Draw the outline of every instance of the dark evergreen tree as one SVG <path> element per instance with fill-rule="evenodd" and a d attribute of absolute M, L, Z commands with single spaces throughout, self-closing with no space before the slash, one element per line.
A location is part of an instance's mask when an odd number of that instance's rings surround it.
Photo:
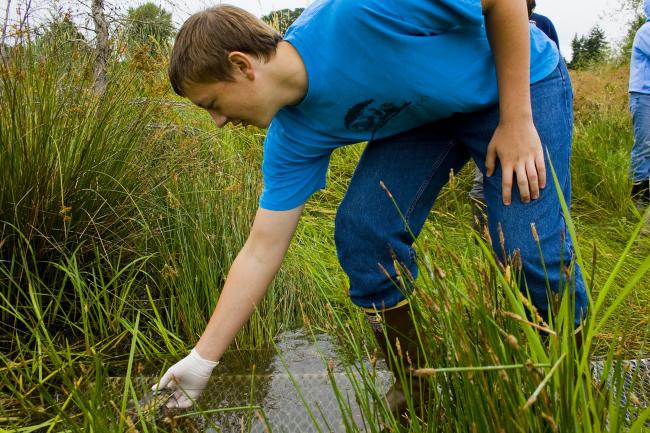
<path fill-rule="evenodd" d="M 590 31 L 588 35 L 582 36 L 575 35 L 571 43 L 573 54 L 572 60 L 569 65 L 572 69 L 579 69 L 597 63 L 603 62 L 607 57 L 609 50 L 609 46 L 604 32 L 600 26 L 596 25 Z"/>
<path fill-rule="evenodd" d="M 569 67 L 576 69 L 581 60 L 581 56 L 583 52 L 584 37 L 579 37 L 576 33 L 571 42 L 572 56 L 572 60 L 569 64 Z"/>

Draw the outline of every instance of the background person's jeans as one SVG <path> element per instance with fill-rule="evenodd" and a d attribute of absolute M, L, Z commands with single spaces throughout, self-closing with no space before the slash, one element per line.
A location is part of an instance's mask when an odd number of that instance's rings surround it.
<path fill-rule="evenodd" d="M 335 238 L 339 260 L 350 281 L 350 297 L 356 305 L 369 308 L 389 308 L 404 299 L 404 295 L 379 268 L 378 263 L 396 277 L 390 250 L 416 277 L 417 273 L 413 240 L 386 193 L 380 187 L 380 180 L 390 190 L 414 234 L 418 235 L 440 190 L 448 181 L 450 169 L 457 173 L 472 156 L 481 170 L 485 172 L 485 157 L 488 144 L 498 123 L 499 112 L 496 106 L 480 112 L 456 115 L 397 135 L 373 141 L 365 149 L 336 217 Z M 526 204 L 521 203 L 516 182 L 513 188 L 513 200 L 510 206 L 503 206 L 501 190 L 502 179 L 500 165 L 492 177 L 485 177 L 485 193 L 488 210 L 489 227 L 496 254 L 503 260 L 497 227 L 500 222 L 504 233 L 506 254 L 511 255 L 517 248 L 521 251 L 525 280 L 534 303 L 543 318 L 548 314 L 547 284 L 538 248 L 531 231 L 531 223 L 535 222 L 551 287 L 555 290 L 567 283 L 560 264 L 568 265 L 574 254 L 547 158 L 547 185 L 538 199 Z M 571 188 L 569 167 L 573 124 L 571 87 L 566 69 L 562 63 L 554 72 L 542 81 L 531 86 L 531 93 L 534 121 L 542 142 L 550 155 L 566 200 L 570 203 Z M 580 269 L 576 266 L 575 292 L 576 324 L 587 309 L 587 297 Z"/>
<path fill-rule="evenodd" d="M 631 164 L 630 169 L 633 182 L 642 182 L 650 179 L 650 95 L 633 92 L 630 95 L 630 109 L 632 116 L 634 135 L 634 144 L 631 151 Z"/>

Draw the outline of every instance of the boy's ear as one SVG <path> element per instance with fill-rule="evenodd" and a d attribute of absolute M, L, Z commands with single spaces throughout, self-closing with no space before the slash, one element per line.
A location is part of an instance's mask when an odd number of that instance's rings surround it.
<path fill-rule="evenodd" d="M 252 60 L 251 56 L 243 52 L 237 51 L 233 51 L 228 54 L 228 58 L 231 64 L 232 69 L 234 74 L 243 74 L 246 78 L 250 79 L 254 78 L 255 73 L 254 68 L 254 64 Z"/>

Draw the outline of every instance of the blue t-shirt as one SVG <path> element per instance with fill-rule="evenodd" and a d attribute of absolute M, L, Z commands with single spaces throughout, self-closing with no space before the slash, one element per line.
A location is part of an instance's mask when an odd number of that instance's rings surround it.
<path fill-rule="evenodd" d="M 498 100 L 496 72 L 491 50 L 487 39 L 480 0 L 317 0 L 308 7 L 285 34 L 285 39 L 297 49 L 306 67 L 308 78 L 308 93 L 298 105 L 283 107 L 272 120 L 265 140 L 263 165 L 264 187 L 259 206 L 269 210 L 288 210 L 303 204 L 314 192 L 324 187 L 330 156 L 334 149 L 350 144 L 390 136 L 460 112 L 474 112 L 496 104 Z M 539 30 L 531 25 L 531 82 L 540 81 L 555 69 L 559 60 L 558 48 Z"/>
<path fill-rule="evenodd" d="M 553 24 L 550 19 L 545 16 L 536 13 L 532 13 L 530 17 L 530 22 L 532 23 L 543 32 L 559 47 L 559 39 L 555 28 Z"/>

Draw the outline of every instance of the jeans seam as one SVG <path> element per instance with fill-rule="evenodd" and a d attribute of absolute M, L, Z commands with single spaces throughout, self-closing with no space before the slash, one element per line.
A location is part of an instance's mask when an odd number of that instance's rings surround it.
<path fill-rule="evenodd" d="M 415 195 L 404 216 L 408 228 L 409 220 L 416 205 L 421 198 L 424 192 L 429 185 L 435 173 L 439 168 L 441 163 L 447 156 L 452 147 L 456 144 L 454 140 L 450 140 L 444 151 L 439 154 L 439 158 L 432 165 L 432 169 L 429 174 L 422 183 Z M 413 265 L 415 261 L 415 253 L 412 245 L 409 247 L 410 265 Z M 407 234 L 409 234 L 407 229 Z M 414 238 L 413 242 L 415 242 Z"/>
<path fill-rule="evenodd" d="M 569 105 L 567 95 L 568 94 L 567 81 L 564 73 L 563 68 L 558 66 L 559 71 L 562 82 L 562 94 L 565 106 L 566 112 L 570 114 L 572 112 Z M 569 116 L 565 116 L 566 125 L 568 130 L 572 132 L 572 126 L 570 121 L 569 123 Z"/>
<path fill-rule="evenodd" d="M 561 205 L 559 211 L 560 215 L 560 219 L 564 236 L 564 240 L 562 248 L 566 250 L 566 257 L 570 263 L 574 256 L 573 246 L 571 240 L 567 221 Z M 572 128 L 573 126 L 569 120 L 569 118 L 572 112 L 568 99 L 568 89 L 566 77 L 562 67 L 559 67 L 560 76 L 562 80 L 562 97 L 564 101 L 566 113 L 568 114 L 565 118 L 567 129 L 572 136 Z M 571 168 L 570 170 L 571 158 L 571 148 L 567 154 L 568 172 L 563 187 L 563 191 L 559 191 L 558 193 L 562 193 L 569 187 Z M 572 137 L 569 142 L 569 146 L 572 146 Z"/>
<path fill-rule="evenodd" d="M 440 166 L 440 162 L 446 158 L 450 150 L 455 144 L 455 143 L 452 139 L 446 148 L 444 152 L 445 153 L 441 152 L 439 157 L 432 166 L 433 168 L 425 179 L 416 193 L 415 196 L 405 214 L 405 217 L 407 224 L 413 211 L 415 206 L 422 196 L 425 190 L 430 183 L 433 176 Z"/>
<path fill-rule="evenodd" d="M 558 67 L 559 74 L 562 81 L 562 98 L 564 101 L 565 109 L 568 116 L 564 116 L 567 129 L 572 136 L 572 128 L 573 126 L 569 120 L 572 112 L 567 95 L 568 95 L 568 91 L 567 80 L 563 69 L 560 63 Z M 566 177 L 564 185 L 562 185 L 563 190 L 562 192 L 568 188 L 569 184 L 570 174 Z M 568 160 L 567 161 L 569 173 L 570 173 L 571 155 L 571 150 L 570 148 L 567 156 Z M 564 217 L 562 209 L 560 211 L 563 221 L 565 217 Z M 573 145 L 572 144 L 572 137 L 570 140 L 569 146 Z"/>

